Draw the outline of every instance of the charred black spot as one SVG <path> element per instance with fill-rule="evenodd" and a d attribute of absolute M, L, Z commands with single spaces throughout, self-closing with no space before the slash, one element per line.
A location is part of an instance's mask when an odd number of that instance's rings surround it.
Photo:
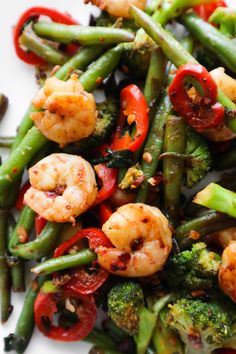
<path fill-rule="evenodd" d="M 132 240 L 132 242 L 130 244 L 131 250 L 134 251 L 140 250 L 142 247 L 144 242 L 143 237 L 139 237 L 138 239 Z"/>

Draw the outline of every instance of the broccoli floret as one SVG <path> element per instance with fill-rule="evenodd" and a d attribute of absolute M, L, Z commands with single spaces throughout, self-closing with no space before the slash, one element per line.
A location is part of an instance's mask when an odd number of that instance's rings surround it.
<path fill-rule="evenodd" d="M 160 314 L 162 321 L 168 326 L 179 334 L 181 339 L 185 344 L 185 354 L 192 354 L 196 353 L 207 354 L 212 353 L 212 351 L 223 346 L 225 341 L 231 336 L 231 330 L 233 321 L 229 310 L 219 303 L 215 301 L 208 302 L 204 302 L 201 300 L 196 300 L 183 298 L 178 300 L 173 304 L 169 304 Z"/>
<path fill-rule="evenodd" d="M 217 273 L 218 273 L 221 261 L 221 257 L 217 254 L 208 250 L 206 244 L 202 242 L 200 242 L 193 245 L 191 250 L 186 250 L 179 253 L 171 257 L 168 262 L 166 266 L 166 271 L 168 275 L 168 283 L 173 290 L 179 290 L 184 289 L 191 292 L 198 290 L 208 290 L 212 289 L 217 282 Z"/>
<path fill-rule="evenodd" d="M 186 183 L 185 183 L 188 188 L 192 188 L 196 184 L 203 178 L 204 178 L 207 173 L 211 168 L 212 160 L 210 152 L 207 144 L 203 138 L 189 127 L 188 126 L 187 133 L 187 140 L 185 154 L 190 156 L 186 161 L 185 168 Z"/>
<path fill-rule="evenodd" d="M 144 295 L 142 290 L 139 284 L 130 281 L 118 284 L 112 288 L 108 295 L 108 314 L 118 326 L 126 331 L 131 335 L 137 334 L 139 323 L 139 317 L 138 313 L 140 309 L 144 307 Z"/>
<path fill-rule="evenodd" d="M 139 284 L 132 281 L 126 281 L 126 282 L 115 285 L 108 294 L 108 314 L 118 326 L 133 336 L 136 346 L 136 354 L 145 354 L 152 337 L 156 322 L 156 315 L 150 311 L 145 306 L 143 292 Z"/>
<path fill-rule="evenodd" d="M 137 33 L 134 42 L 130 43 L 127 43 L 124 45 L 123 64 L 127 66 L 131 75 L 139 79 L 142 79 L 146 77 L 148 71 L 151 53 L 153 49 L 157 46 L 152 39 L 141 29 Z"/>
<path fill-rule="evenodd" d="M 130 189 L 136 189 L 144 179 L 144 174 L 139 164 L 137 164 L 135 165 L 130 167 L 127 171 L 124 177 L 119 185 L 119 188 L 123 190 Z"/>

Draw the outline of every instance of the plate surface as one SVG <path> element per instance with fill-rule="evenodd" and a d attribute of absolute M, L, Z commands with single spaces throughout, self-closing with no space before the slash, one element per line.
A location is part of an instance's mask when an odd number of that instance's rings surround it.
<path fill-rule="evenodd" d="M 90 13 L 95 10 L 90 6 L 84 5 L 82 0 L 6 0 L 1 8 L 0 15 L 0 83 L 0 91 L 7 95 L 9 99 L 9 107 L 7 113 L 0 125 L 0 135 L 9 136 L 14 135 L 17 126 L 21 120 L 32 98 L 37 91 L 37 87 L 34 68 L 20 61 L 15 54 L 12 42 L 12 27 L 22 12 L 32 6 L 46 6 L 51 8 L 55 8 L 61 11 L 66 11 L 85 25 L 88 21 Z M 82 342 L 70 343 L 65 343 L 49 340 L 43 336 L 35 329 L 33 337 L 25 353 L 26 354 L 56 354 L 60 353 L 75 354 L 87 354 L 91 345 Z M 4 326 L 0 325 L 0 354 L 4 354 L 3 345 L 3 338 L 14 331 L 16 321 L 19 315 L 24 299 L 24 294 L 14 294 L 12 298 L 12 303 L 14 306 L 14 310 L 8 322 Z M 236 0 L 228 0 L 228 4 L 236 8 Z M 7 152 L 0 150 L 1 154 Z"/>

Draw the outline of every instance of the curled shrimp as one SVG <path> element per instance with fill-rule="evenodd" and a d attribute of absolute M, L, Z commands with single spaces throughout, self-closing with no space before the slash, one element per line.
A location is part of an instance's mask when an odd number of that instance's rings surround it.
<path fill-rule="evenodd" d="M 134 5 L 143 10 L 145 8 L 147 0 L 90 0 L 86 1 L 86 3 L 90 2 L 101 9 L 106 11 L 111 15 L 115 17 L 120 17 L 129 18 L 129 8 L 131 4 Z"/>
<path fill-rule="evenodd" d="M 96 105 L 93 95 L 86 92 L 79 81 L 77 75 L 73 74 L 69 80 L 63 81 L 55 77 L 48 78 L 45 83 L 44 86 L 34 98 L 32 102 L 34 107 L 41 111 L 31 113 L 31 117 L 38 129 L 50 140 L 59 143 L 62 147 L 69 143 L 78 141 L 83 138 L 87 137 L 93 133 L 95 126 L 97 116 Z"/>
<path fill-rule="evenodd" d="M 62 153 L 57 153 L 48 156 L 29 169 L 29 177 L 31 186 L 25 194 L 24 201 L 29 207 L 48 221 L 59 222 L 70 222 L 74 223 L 76 217 L 86 211 L 94 202 L 97 196 L 97 189 L 95 175 L 93 168 L 88 162 L 81 157 Z"/>
<path fill-rule="evenodd" d="M 102 230 L 114 246 L 114 248 L 99 247 L 96 251 L 98 255 L 98 263 L 108 271 L 117 275 L 128 277 L 137 277 L 148 276 L 162 269 L 172 248 L 172 234 L 168 224 L 167 218 L 155 207 L 140 203 L 130 203 L 119 208 L 108 220 L 103 226 Z"/>
<path fill-rule="evenodd" d="M 231 241 L 229 245 L 224 249 L 222 256 L 222 263 L 220 268 L 218 277 L 219 283 L 220 286 L 224 293 L 228 295 L 235 303 L 236 301 L 236 241 Z"/>

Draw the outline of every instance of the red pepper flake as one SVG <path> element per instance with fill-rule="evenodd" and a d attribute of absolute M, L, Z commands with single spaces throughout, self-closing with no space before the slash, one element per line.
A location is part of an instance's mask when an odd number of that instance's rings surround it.
<path fill-rule="evenodd" d="M 117 257 L 117 259 L 112 262 L 111 266 L 111 270 L 112 272 L 121 271 L 125 271 L 127 268 L 127 263 L 130 261 L 131 257 L 130 253 L 128 253 L 126 252 Z"/>
<path fill-rule="evenodd" d="M 13 174 L 17 173 L 18 169 L 15 167 L 12 168 L 12 172 Z"/>
<path fill-rule="evenodd" d="M 102 77 L 98 77 L 96 80 L 96 85 L 100 85 L 103 81 L 103 78 Z"/>
<path fill-rule="evenodd" d="M 191 238 L 193 240 L 199 240 L 200 238 L 200 233 L 194 230 L 191 230 L 190 233 L 189 238 Z"/>

